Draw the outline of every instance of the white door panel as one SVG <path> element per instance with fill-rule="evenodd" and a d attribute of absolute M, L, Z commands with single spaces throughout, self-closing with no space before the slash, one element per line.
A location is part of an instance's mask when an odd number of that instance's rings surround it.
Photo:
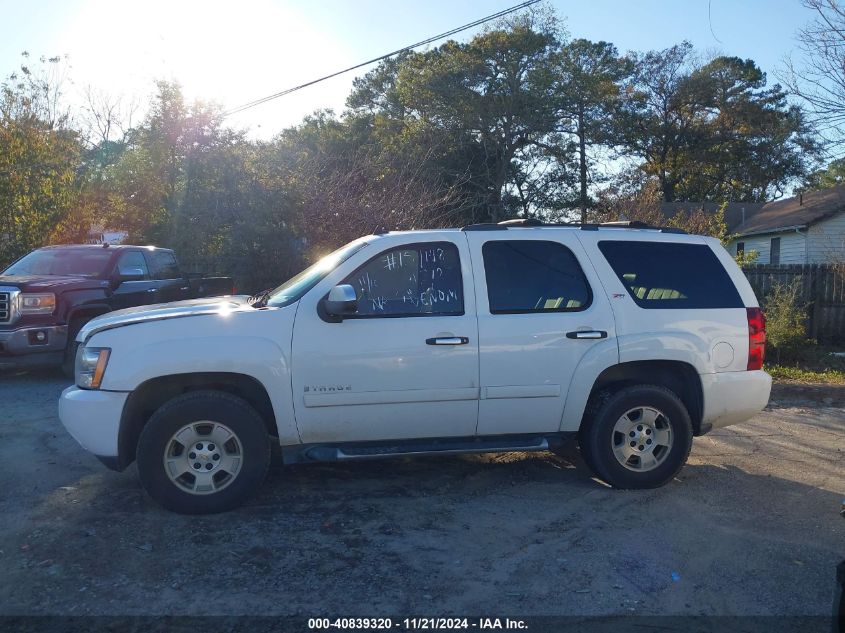
<path fill-rule="evenodd" d="M 438 266 L 424 262 L 425 252 L 413 257 L 413 239 L 392 236 L 377 240 L 375 249 L 367 254 L 366 265 L 359 261 L 332 275 L 303 298 L 298 309 L 293 338 L 293 389 L 297 423 L 303 443 L 406 439 L 473 435 L 476 429 L 479 393 L 478 374 L 478 339 L 473 286 L 465 237 L 459 232 L 439 240 L 453 244 L 460 257 L 458 287 L 430 286 L 420 302 L 417 285 L 409 293 L 395 266 L 407 266 L 407 278 L 438 277 Z M 326 322 L 317 315 L 318 303 L 333 285 L 348 282 L 357 288 L 362 315 L 335 323 Z M 397 316 L 389 311 L 416 310 L 455 312 L 457 298 L 463 293 L 463 314 Z M 387 273 L 370 272 L 369 277 L 363 273 L 384 255 Z M 406 249 L 392 257 L 385 256 L 399 248 Z"/>
<path fill-rule="evenodd" d="M 478 435 L 489 435 L 559 431 L 568 388 L 576 367 L 583 356 L 591 347 L 615 336 L 613 319 L 603 290 L 577 240 L 566 232 L 559 231 L 538 237 L 537 232 L 523 233 L 516 229 L 506 231 L 468 232 L 476 282 L 480 355 L 480 386 Z M 590 301 L 565 296 L 565 291 L 553 297 L 537 296 L 537 311 L 514 313 L 495 313 L 487 285 L 484 244 L 493 241 L 511 242 L 518 240 L 554 242 L 567 248 L 581 269 L 592 292 Z M 533 284 L 531 279 L 521 279 L 514 298 L 506 292 L 494 292 L 493 302 L 526 299 L 522 289 Z M 566 335 L 575 331 L 596 332 L 597 338 L 571 338 Z M 498 273 L 500 277 L 507 274 L 505 270 Z"/>

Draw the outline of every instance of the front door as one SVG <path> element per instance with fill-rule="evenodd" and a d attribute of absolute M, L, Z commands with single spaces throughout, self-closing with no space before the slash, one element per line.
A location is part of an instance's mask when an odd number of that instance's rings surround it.
<path fill-rule="evenodd" d="M 468 233 L 476 281 L 480 355 L 479 435 L 551 432 L 560 430 L 569 385 L 582 359 L 596 345 L 616 347 L 614 320 L 606 297 L 573 231 L 562 230 L 546 231 L 513 229 L 506 231 Z"/>
<path fill-rule="evenodd" d="M 301 300 L 295 321 L 292 350 L 293 391 L 297 424 L 303 443 L 473 436 L 476 428 L 478 401 L 478 343 L 473 284 L 465 235 L 458 233 L 436 242 L 416 243 L 393 236 L 378 239 L 340 270 L 331 274 Z M 358 312 L 340 322 L 329 322 L 317 314 L 319 304 L 332 286 L 343 283 L 354 286 L 358 300 Z"/>

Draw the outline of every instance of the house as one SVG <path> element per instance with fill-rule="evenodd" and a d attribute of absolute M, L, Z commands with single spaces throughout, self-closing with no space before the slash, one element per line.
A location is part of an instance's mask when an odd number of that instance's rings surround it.
<path fill-rule="evenodd" d="M 727 247 L 731 254 L 754 251 L 758 253 L 756 263 L 767 264 L 813 264 L 836 263 L 845 261 L 845 185 L 800 195 L 767 203 L 743 222 L 729 228 L 729 233 L 736 235 Z"/>
<path fill-rule="evenodd" d="M 726 248 L 732 254 L 755 251 L 757 255 L 756 264 L 817 264 L 845 262 L 845 185 L 802 194 L 790 198 L 764 203 L 729 203 L 726 208 L 725 217 L 729 235 L 734 236 Z M 674 202 L 661 204 L 661 212 L 666 217 L 672 217 L 680 211 L 690 213 L 700 209 L 709 213 L 715 212 L 720 206 L 715 203 L 687 202 Z"/>

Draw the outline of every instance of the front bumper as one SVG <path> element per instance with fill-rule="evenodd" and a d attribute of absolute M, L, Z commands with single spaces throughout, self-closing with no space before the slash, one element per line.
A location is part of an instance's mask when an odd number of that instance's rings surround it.
<path fill-rule="evenodd" d="M 118 463 L 118 437 L 123 409 L 129 393 L 94 390 L 84 390 L 72 385 L 62 392 L 59 402 L 59 417 L 67 430 L 81 446 L 99 458 L 107 465 Z"/>
<path fill-rule="evenodd" d="M 704 400 L 704 408 L 702 422 L 702 431 L 705 432 L 714 428 L 719 428 L 745 421 L 763 410 L 768 403 L 771 390 L 772 379 L 764 370 L 739 372 L 726 372 L 700 375 Z"/>
<path fill-rule="evenodd" d="M 64 351 L 67 344 L 68 332 L 66 324 L 59 326 L 36 326 L 24 327 L 12 330 L 0 330 L 0 368 L 50 364 L 62 361 Z M 43 333 L 45 339 L 42 343 L 36 339 L 37 333 Z"/>

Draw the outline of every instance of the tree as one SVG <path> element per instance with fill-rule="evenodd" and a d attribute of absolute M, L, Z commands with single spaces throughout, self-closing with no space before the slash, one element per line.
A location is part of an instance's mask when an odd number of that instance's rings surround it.
<path fill-rule="evenodd" d="M 837 159 L 830 162 L 825 168 L 812 172 L 806 179 L 800 191 L 805 192 L 821 190 L 845 184 L 845 159 Z"/>
<path fill-rule="evenodd" d="M 707 107 L 702 165 L 689 173 L 682 185 L 686 199 L 712 200 L 763 201 L 781 196 L 789 186 L 808 172 L 819 149 L 801 109 L 788 103 L 785 91 L 778 84 L 766 89 L 766 76 L 752 60 L 721 56 L 694 70 L 690 78 L 699 84 L 703 100 Z"/>
<path fill-rule="evenodd" d="M 782 79 L 791 91 L 806 103 L 810 111 L 812 121 L 821 135 L 841 152 L 842 145 L 845 141 L 845 9 L 838 0 L 803 0 L 803 5 L 814 13 L 815 18 L 809 25 L 798 30 L 796 37 L 803 59 L 797 63 L 790 57 L 786 58 L 780 73 Z"/>
<path fill-rule="evenodd" d="M 715 201 L 761 201 L 782 195 L 786 187 L 806 174 L 818 149 L 799 107 L 788 105 L 785 92 L 777 85 L 765 89 L 766 77 L 752 61 L 728 57 L 718 57 L 703 65 L 694 64 L 692 46 L 687 42 L 662 51 L 654 51 L 635 57 L 636 69 L 619 117 L 620 133 L 627 152 L 643 160 L 642 169 L 659 180 L 664 201 L 687 199 Z"/>
<path fill-rule="evenodd" d="M 563 46 L 559 54 L 557 68 L 562 86 L 560 92 L 560 112 L 569 123 L 568 131 L 576 140 L 579 190 L 578 201 L 582 222 L 586 222 L 588 209 L 591 205 L 588 188 L 591 183 L 600 180 L 593 171 L 588 151 L 595 146 L 615 145 L 615 129 L 611 121 L 617 106 L 622 81 L 629 75 L 632 69 L 629 60 L 619 57 L 616 47 L 606 42 L 593 42 L 583 39 L 576 39 Z"/>
<path fill-rule="evenodd" d="M 296 221 L 312 252 L 323 253 L 362 235 L 382 229 L 400 230 L 451 225 L 460 191 L 427 171 L 428 157 L 415 155 L 413 159 L 391 147 L 359 143 L 354 131 L 333 116 L 331 112 L 319 112 L 307 118 L 302 125 L 285 131 L 274 142 L 274 153 L 287 160 L 290 188 L 297 200 Z"/>
<path fill-rule="evenodd" d="M 375 130 L 373 138 L 382 144 L 398 147 L 417 145 L 449 183 L 462 182 L 477 200 L 472 221 L 498 221 L 527 209 L 518 205 L 529 200 L 530 181 L 534 181 L 537 156 L 547 157 L 559 150 L 555 135 L 559 116 L 554 93 L 557 83 L 554 65 L 560 34 L 553 18 L 536 13 L 526 13 L 496 25 L 465 44 L 450 41 L 429 52 L 410 54 L 403 59 L 385 64 L 358 83 L 349 101 L 353 119 L 367 118 Z M 547 177 L 550 171 L 545 165 L 541 172 L 546 179 L 545 190 L 553 187 L 556 181 Z"/>
<path fill-rule="evenodd" d="M 695 160 L 704 135 L 703 125 L 703 107 L 697 85 L 691 80 L 689 70 L 692 45 L 687 41 L 668 49 L 633 55 L 634 72 L 618 115 L 618 127 L 625 152 L 643 161 L 642 171 L 657 178 L 664 201 L 675 201 L 679 184 Z"/>
<path fill-rule="evenodd" d="M 72 210 L 77 196 L 76 171 L 81 161 L 81 146 L 78 134 L 70 127 L 70 115 L 61 109 L 61 89 L 56 68 L 61 62 L 60 58 L 41 59 L 42 68 L 33 70 L 25 64 L 0 85 L 0 203 L 0 263 L 7 263 L 50 241 L 51 236 Z"/>

